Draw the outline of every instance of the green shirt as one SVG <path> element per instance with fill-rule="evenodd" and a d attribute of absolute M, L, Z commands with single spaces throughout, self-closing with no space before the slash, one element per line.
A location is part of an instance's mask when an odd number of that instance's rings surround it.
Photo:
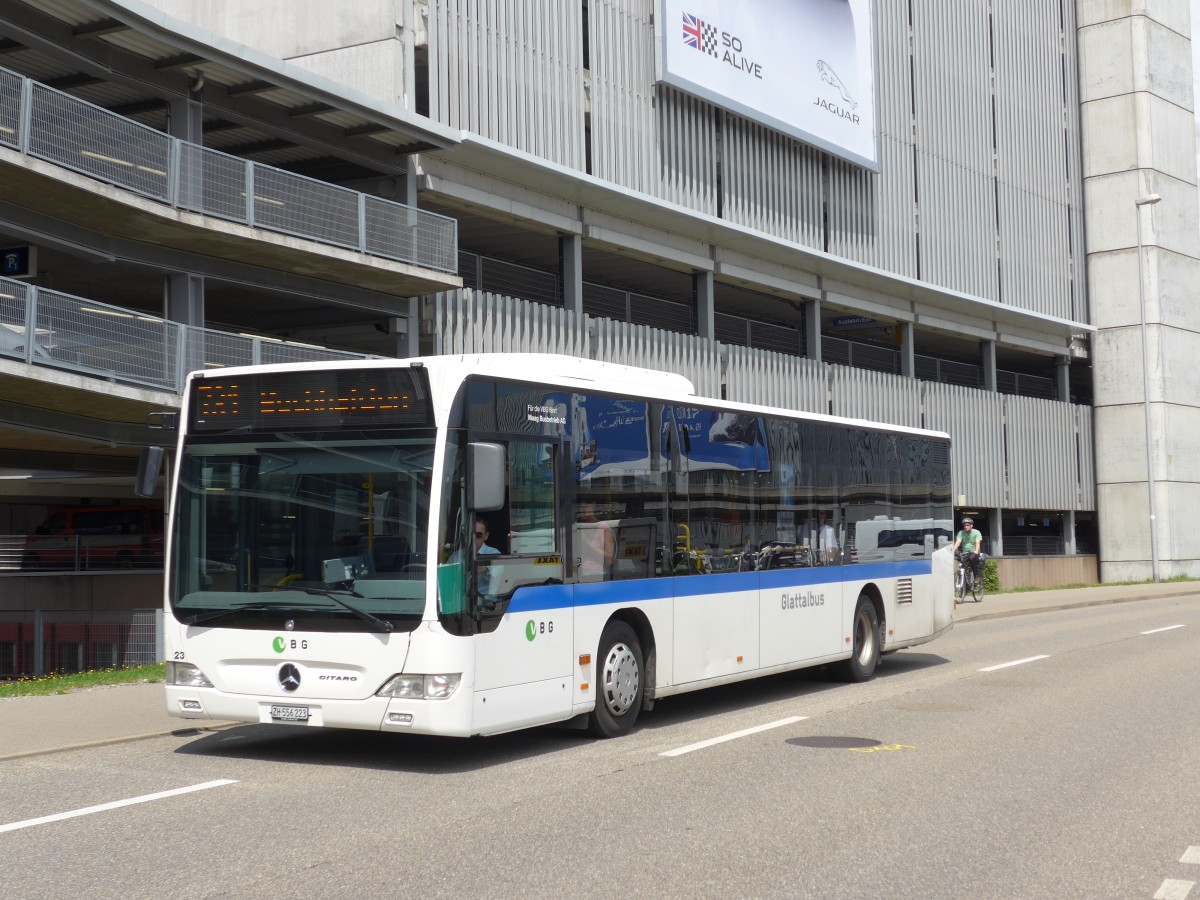
<path fill-rule="evenodd" d="M 960 548 L 968 552 L 974 553 L 982 538 L 981 532 L 973 528 L 969 533 L 964 529 L 958 532 L 956 540 L 960 542 Z"/>

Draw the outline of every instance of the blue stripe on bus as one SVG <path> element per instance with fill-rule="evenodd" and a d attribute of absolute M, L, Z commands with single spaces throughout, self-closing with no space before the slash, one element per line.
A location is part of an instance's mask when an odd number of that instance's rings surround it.
<path fill-rule="evenodd" d="M 926 575 L 932 573 L 932 563 L 926 559 L 891 563 L 769 570 L 740 573 L 727 573 L 565 585 L 531 586 L 517 590 L 507 609 L 509 613 L 529 612 L 578 606 L 626 604 L 765 589 L 783 589 L 833 583 Z"/>

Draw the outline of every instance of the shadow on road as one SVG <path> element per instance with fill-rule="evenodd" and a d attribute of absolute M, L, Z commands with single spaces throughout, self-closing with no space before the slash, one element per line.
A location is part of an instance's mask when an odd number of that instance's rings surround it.
<path fill-rule="evenodd" d="M 348 767 L 385 771 L 445 775 L 477 771 L 513 762 L 544 757 L 590 745 L 594 741 L 585 731 L 559 726 L 547 726 L 490 737 L 465 739 L 282 725 L 243 725 L 212 732 L 200 732 L 201 736 L 177 748 L 175 753 L 216 758 L 224 757 L 291 764 Z M 658 702 L 654 710 L 641 715 L 635 730 L 650 731 L 835 690 L 855 690 L 859 687 L 838 681 L 829 668 L 811 668 L 675 696 Z M 876 677 L 885 680 L 945 664 L 949 661 L 935 654 L 906 652 L 884 658 Z M 187 738 L 188 729 L 173 734 Z"/>

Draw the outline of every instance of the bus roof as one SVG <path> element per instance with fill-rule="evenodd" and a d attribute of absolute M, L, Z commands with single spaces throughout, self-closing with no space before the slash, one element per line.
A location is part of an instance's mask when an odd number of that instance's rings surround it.
<path fill-rule="evenodd" d="M 948 434 L 941 431 L 801 410 L 778 408 L 697 395 L 691 380 L 680 374 L 604 361 L 573 357 L 561 354 L 519 353 L 480 353 L 408 358 L 350 359 L 223 368 L 189 373 L 189 379 L 228 378 L 248 373 L 408 367 L 424 367 L 430 371 L 431 379 L 457 381 L 472 375 L 483 375 L 564 387 L 587 387 L 608 393 L 628 393 L 649 399 L 680 403 L 698 403 L 711 408 L 754 415 L 780 415 L 836 424 L 844 424 L 922 436 L 948 438 Z"/>

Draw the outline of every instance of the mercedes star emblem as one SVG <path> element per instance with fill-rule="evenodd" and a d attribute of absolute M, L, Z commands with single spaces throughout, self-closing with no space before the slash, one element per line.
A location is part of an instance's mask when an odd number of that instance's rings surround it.
<path fill-rule="evenodd" d="M 285 691 L 292 692 L 296 691 L 299 687 L 301 682 L 301 677 L 298 668 L 294 665 L 289 663 L 282 666 L 279 670 L 278 676 L 280 685 Z"/>

